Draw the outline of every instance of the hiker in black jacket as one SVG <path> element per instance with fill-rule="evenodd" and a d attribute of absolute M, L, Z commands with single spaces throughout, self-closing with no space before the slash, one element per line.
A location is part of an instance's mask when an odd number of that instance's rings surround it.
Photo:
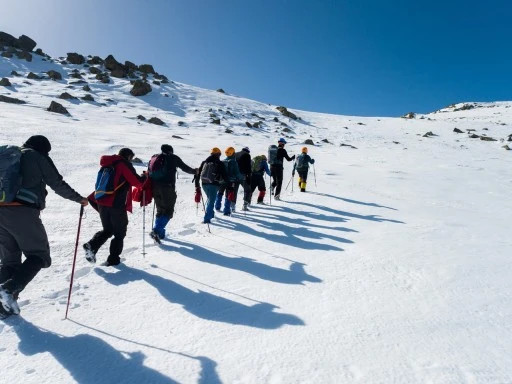
<path fill-rule="evenodd" d="M 271 190 L 275 190 L 273 192 L 275 200 L 280 200 L 280 195 L 282 186 L 283 178 L 283 159 L 286 159 L 288 161 L 292 161 L 295 159 L 295 155 L 289 158 L 287 151 L 283 148 L 287 141 L 283 138 L 278 139 L 278 144 L 277 155 L 275 161 L 269 158 L 271 174 L 273 181 L 271 185 Z"/>
<path fill-rule="evenodd" d="M 31 137 L 23 144 L 20 165 L 20 170 L 22 178 L 22 184 L 14 203 L 0 203 L 0 319 L 13 314 L 19 314 L 20 310 L 17 301 L 18 296 L 33 279 L 41 269 L 50 267 L 52 262 L 47 234 L 40 216 L 41 211 L 45 208 L 46 190 L 46 185 L 50 186 L 57 194 L 66 199 L 79 203 L 85 207 L 88 203 L 87 198 L 83 197 L 68 185 L 63 179 L 50 157 L 51 144 L 45 136 L 37 135 Z M 26 256 L 22 264 L 22 252 Z"/>
<path fill-rule="evenodd" d="M 165 170 L 165 176 L 161 179 L 153 179 L 150 168 L 149 173 L 152 180 L 152 190 L 157 212 L 154 226 L 150 235 L 155 241 L 159 241 L 165 237 L 165 227 L 173 216 L 175 204 L 177 197 L 175 187 L 177 167 L 189 174 L 196 174 L 199 169 L 190 167 L 183 162 L 182 159 L 173 153 L 173 146 L 164 143 L 161 147 L 161 151 L 165 158 L 164 164 Z"/>
<path fill-rule="evenodd" d="M 244 147 L 240 152 L 235 153 L 235 158 L 238 164 L 240 172 L 244 178 L 244 180 L 235 184 L 235 191 L 234 193 L 235 199 L 232 205 L 232 210 L 235 211 L 237 196 L 239 187 L 241 184 L 244 192 L 243 204 L 242 211 L 248 211 L 247 207 L 250 202 L 251 194 L 251 183 L 252 163 L 251 158 L 250 151 L 248 147 Z"/>

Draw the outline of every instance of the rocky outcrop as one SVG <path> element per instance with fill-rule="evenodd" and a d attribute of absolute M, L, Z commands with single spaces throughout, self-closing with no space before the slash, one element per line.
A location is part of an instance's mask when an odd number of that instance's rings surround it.
<path fill-rule="evenodd" d="M 85 58 L 83 55 L 76 53 L 67 53 L 67 58 L 66 60 L 71 64 L 80 65 L 85 63 Z"/>
<path fill-rule="evenodd" d="M 22 100 L 5 96 L 4 95 L 0 95 L 0 102 L 2 102 L 14 104 L 25 104 L 26 102 Z"/>
<path fill-rule="evenodd" d="M 151 85 L 148 83 L 141 80 L 135 80 L 133 83 L 133 87 L 130 92 L 131 95 L 136 96 L 143 96 L 151 92 L 152 90 Z"/>
<path fill-rule="evenodd" d="M 52 101 L 49 107 L 48 109 L 47 107 L 47 111 L 56 113 L 69 115 L 69 113 L 65 107 L 58 103 L 54 101 Z"/>
<path fill-rule="evenodd" d="M 280 106 L 275 108 L 281 113 L 281 114 L 294 120 L 297 120 L 298 118 L 296 115 L 289 111 L 288 111 L 286 107 Z"/>

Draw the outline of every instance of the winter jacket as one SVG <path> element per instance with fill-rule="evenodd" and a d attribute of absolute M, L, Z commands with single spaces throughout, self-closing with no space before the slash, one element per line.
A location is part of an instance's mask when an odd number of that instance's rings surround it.
<path fill-rule="evenodd" d="M 170 153 L 163 156 L 166 156 L 165 162 L 165 166 L 167 170 L 167 176 L 162 180 L 152 180 L 156 184 L 166 184 L 170 185 L 175 186 L 177 168 L 179 168 L 185 172 L 189 174 L 195 174 L 196 170 L 190 167 L 183 162 L 181 158 L 176 155 Z"/>
<path fill-rule="evenodd" d="M 235 158 L 236 160 L 241 174 L 248 178 L 250 177 L 252 171 L 252 167 L 251 156 L 248 152 L 244 151 L 240 151 L 240 152 L 235 153 Z"/>
<path fill-rule="evenodd" d="M 241 174 L 236 160 L 234 155 L 232 156 L 227 157 L 223 160 L 226 170 L 227 174 L 227 178 L 226 180 L 230 183 L 239 182 L 244 181 L 245 177 Z"/>
<path fill-rule="evenodd" d="M 308 154 L 304 153 L 301 153 L 297 158 L 294 164 L 293 171 L 294 172 L 296 171 L 294 170 L 301 171 L 305 171 L 309 169 L 309 164 L 314 164 L 315 160 L 311 158 Z"/>
<path fill-rule="evenodd" d="M 291 158 L 288 154 L 286 150 L 283 146 L 279 146 L 277 152 L 276 157 L 277 163 L 271 166 L 278 168 L 284 168 L 283 165 L 283 161 L 284 157 L 287 161 L 292 161 L 296 158 L 294 154 Z"/>
<path fill-rule="evenodd" d="M 47 185 L 55 191 L 59 195 L 64 198 L 77 202 L 82 201 L 82 196 L 67 184 L 63 179 L 50 157 L 31 148 L 23 148 L 20 162 L 20 166 L 22 178 L 22 188 L 34 193 L 37 197 L 37 203 L 30 205 L 42 210 L 45 208 L 45 201 L 47 193 L 46 187 Z M 29 205 L 24 203 L 22 205 Z"/>
<path fill-rule="evenodd" d="M 132 164 L 120 155 L 105 155 L 100 158 L 100 166 L 103 167 L 113 165 L 115 170 L 114 187 L 118 189 L 111 195 L 107 195 L 95 201 L 99 205 L 120 208 L 124 208 L 131 213 L 132 207 L 132 186 L 139 188 L 142 188 L 145 179 L 137 174 Z"/>
<path fill-rule="evenodd" d="M 217 164 L 217 170 L 220 174 L 218 180 L 217 180 L 210 184 L 216 185 L 220 185 L 221 184 L 217 181 L 221 179 L 225 183 L 228 179 L 226 168 L 221 160 L 219 155 L 211 155 L 203 161 L 200 166 L 198 171 L 198 175 L 201 175 L 201 173 L 205 164 L 213 162 L 213 163 Z M 198 181 L 199 183 L 200 176 L 197 177 L 197 182 L 196 187 L 198 187 L 199 186 Z M 205 184 L 207 183 L 202 183 Z"/>

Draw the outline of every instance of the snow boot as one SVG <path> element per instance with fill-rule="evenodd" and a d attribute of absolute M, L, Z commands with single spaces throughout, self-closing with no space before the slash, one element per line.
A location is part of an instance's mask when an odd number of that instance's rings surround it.
<path fill-rule="evenodd" d="M 19 314 L 20 310 L 19 306 L 10 289 L 9 291 L 8 285 L 12 285 L 14 282 L 13 280 L 9 280 L 0 286 L 0 306 L 2 306 L 4 311 L 14 314 Z"/>
<path fill-rule="evenodd" d="M 85 243 L 84 242 L 83 247 L 85 251 L 85 257 L 88 262 L 92 263 L 96 263 L 96 252 L 93 251 L 91 246 L 89 243 Z"/>

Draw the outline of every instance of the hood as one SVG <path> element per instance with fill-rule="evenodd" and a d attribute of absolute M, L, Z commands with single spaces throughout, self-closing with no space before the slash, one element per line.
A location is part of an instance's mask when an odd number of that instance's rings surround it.
<path fill-rule="evenodd" d="M 119 161 L 126 161 L 122 156 L 118 155 L 102 155 L 100 159 L 100 166 L 103 167 L 112 165 L 114 162 Z"/>

